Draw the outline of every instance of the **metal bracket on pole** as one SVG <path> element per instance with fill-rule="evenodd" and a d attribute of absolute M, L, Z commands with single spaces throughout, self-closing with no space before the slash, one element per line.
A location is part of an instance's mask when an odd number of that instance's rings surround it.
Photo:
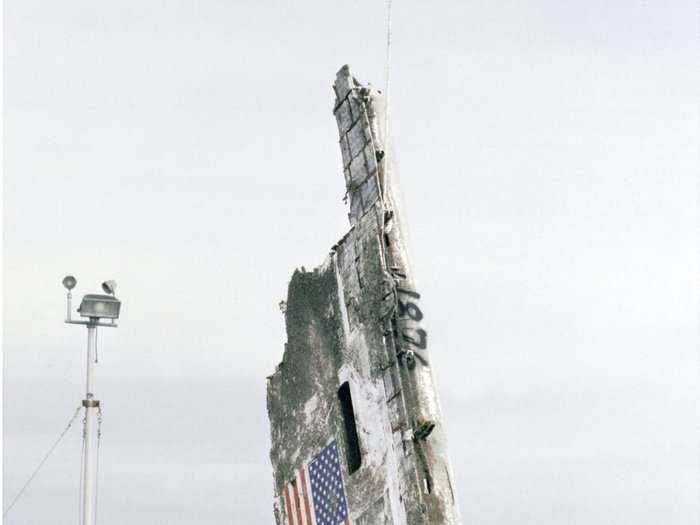
<path fill-rule="evenodd" d="M 91 326 L 114 327 L 118 327 L 118 324 L 114 323 L 115 322 L 109 323 L 98 322 L 88 321 L 81 321 L 66 319 L 65 322 L 67 324 L 74 324 Z"/>

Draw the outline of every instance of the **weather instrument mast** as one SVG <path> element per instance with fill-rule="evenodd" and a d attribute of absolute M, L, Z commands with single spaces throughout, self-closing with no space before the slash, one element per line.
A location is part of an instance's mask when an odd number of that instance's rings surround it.
<path fill-rule="evenodd" d="M 63 285 L 67 290 L 67 307 L 65 323 L 85 325 L 88 331 L 87 348 L 86 393 L 81 405 L 84 409 L 83 432 L 83 450 L 81 480 L 82 491 L 81 498 L 81 525 L 94 525 L 96 521 L 97 471 L 99 447 L 101 414 L 100 402 L 94 395 L 94 365 L 97 361 L 96 337 L 97 333 L 97 327 L 117 327 L 116 321 L 119 317 L 121 302 L 115 297 L 116 281 L 106 281 L 102 284 L 102 288 L 107 295 L 95 294 L 88 294 L 83 297 L 80 305 L 77 310 L 81 317 L 88 320 L 72 320 L 72 290 L 77 284 L 76 278 L 70 275 L 63 278 Z M 103 319 L 110 322 L 102 322 Z"/>

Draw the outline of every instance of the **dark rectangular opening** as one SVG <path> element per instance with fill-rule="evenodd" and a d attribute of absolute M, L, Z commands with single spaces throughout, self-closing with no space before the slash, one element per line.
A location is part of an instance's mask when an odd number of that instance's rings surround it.
<path fill-rule="evenodd" d="M 346 382 L 341 385 L 338 391 L 338 395 L 341 405 L 343 419 L 345 432 L 346 451 L 346 455 L 349 473 L 352 474 L 360 468 L 361 464 L 361 453 L 359 445 L 354 412 L 349 384 L 350 383 Z"/>

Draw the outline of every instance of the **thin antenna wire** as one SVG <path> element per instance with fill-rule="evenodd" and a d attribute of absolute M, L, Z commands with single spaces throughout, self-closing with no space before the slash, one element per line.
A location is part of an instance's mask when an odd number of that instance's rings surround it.
<path fill-rule="evenodd" d="M 79 492 L 78 521 L 78 525 L 80 525 L 83 523 L 82 514 L 83 491 L 84 469 L 84 457 L 86 442 L 86 420 L 84 417 L 83 422 L 82 443 L 81 454 L 80 471 Z"/>
<path fill-rule="evenodd" d="M 98 441 L 97 446 L 96 471 L 95 478 L 95 525 L 97 525 L 98 516 L 99 500 L 99 475 L 100 457 L 100 453 L 102 433 L 101 429 L 102 421 L 102 412 L 100 407 L 98 407 L 98 424 L 97 437 Z"/>
<path fill-rule="evenodd" d="M 392 0 L 387 0 L 387 30 L 386 65 L 385 99 L 384 130 L 384 158 L 385 172 L 386 170 L 388 157 L 389 143 L 389 98 L 391 63 L 391 36 Z"/>
<path fill-rule="evenodd" d="M 81 407 L 79 406 L 76 410 L 73 416 L 66 427 L 43 458 L 29 478 L 3 513 L 3 518 L 7 515 L 22 495 L 28 486 L 32 481 L 66 434 L 79 414 Z"/>

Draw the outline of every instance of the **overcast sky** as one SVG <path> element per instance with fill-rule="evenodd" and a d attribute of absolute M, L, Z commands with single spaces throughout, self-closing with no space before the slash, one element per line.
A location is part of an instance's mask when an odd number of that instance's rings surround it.
<path fill-rule="evenodd" d="M 264 381 L 281 358 L 286 335 L 278 306 L 295 266 L 317 266 L 348 227 L 331 87 L 337 69 L 348 62 L 358 78 L 380 87 L 384 84 L 385 4 L 379 1 L 299 2 L 120 0 L 116 2 L 5 0 L 4 353 L 4 496 L 6 505 L 66 423 L 84 395 L 85 328 L 64 325 L 63 275 L 73 273 L 78 279 L 77 295 L 98 292 L 101 280 L 116 278 L 123 306 L 120 328 L 100 330 L 97 390 L 104 412 L 99 498 L 100 525 L 169 525 L 272 524 L 272 483 Z M 697 524 L 698 520 L 698 278 L 699 258 L 698 9 L 696 1 L 398 1 L 394 1 L 391 128 L 415 272 L 419 281 L 465 525 Z M 81 432 L 75 427 L 5 521 L 9 525 L 49 525 L 77 522 Z"/>

